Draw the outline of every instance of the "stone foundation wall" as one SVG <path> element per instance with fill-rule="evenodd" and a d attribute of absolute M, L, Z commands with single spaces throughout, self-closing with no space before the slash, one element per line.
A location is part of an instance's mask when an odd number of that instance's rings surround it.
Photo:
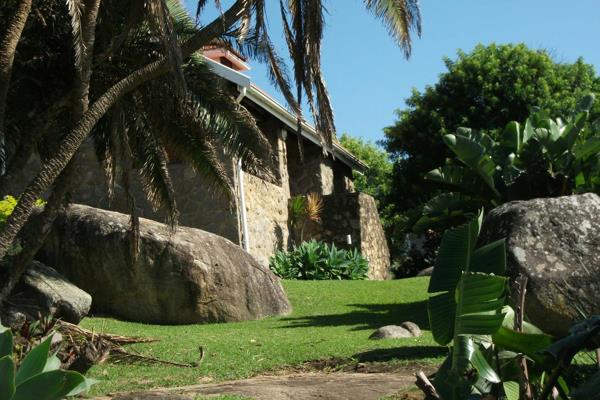
<path fill-rule="evenodd" d="M 280 182 L 270 182 L 244 172 L 244 183 L 250 252 L 263 266 L 268 266 L 270 257 L 279 249 L 285 249 L 289 247 L 288 209 L 288 200 L 290 196 L 290 190 L 287 166 L 287 149 L 283 138 L 285 134 L 282 131 L 276 136 L 277 140 L 271 143 L 274 151 L 275 169 Z"/>
<path fill-rule="evenodd" d="M 333 243 L 339 248 L 353 249 L 358 248 L 363 256 L 369 261 L 369 279 L 382 280 L 391 278 L 390 265 L 390 255 L 382 225 L 377 210 L 375 201 L 371 196 L 360 193 L 341 193 L 327 196 L 323 196 L 323 210 L 321 214 L 321 224 L 313 223 L 306 227 L 305 239 L 315 239 Z M 351 244 L 347 243 L 348 234 L 351 239 Z"/>
<path fill-rule="evenodd" d="M 288 221 L 288 198 L 283 188 L 263 180 L 250 174 L 244 174 L 244 180 L 246 203 L 246 211 L 248 223 L 249 251 L 258 261 L 262 266 L 268 266 L 270 257 L 279 249 L 288 247 L 289 233 L 287 221 Z"/>
<path fill-rule="evenodd" d="M 375 200 L 372 196 L 364 194 L 358 194 L 359 213 L 361 242 L 361 252 L 369 261 L 372 265 L 369 274 L 369 279 L 380 280 L 391 279 L 392 275 L 390 269 L 390 254 L 382 224 L 378 212 Z"/>
<path fill-rule="evenodd" d="M 238 245 L 240 242 L 240 237 L 235 199 L 229 200 L 219 191 L 210 189 L 210 185 L 194 172 L 192 168 L 182 163 L 173 163 L 169 165 L 170 174 L 175 191 L 175 197 L 180 214 L 179 225 L 198 228 L 225 237 Z M 96 157 L 92 143 L 88 141 L 81 146 L 78 155 L 77 180 L 78 186 L 71 196 L 71 202 L 109 210 L 127 213 L 129 212 L 126 202 L 125 191 L 121 183 L 119 170 L 116 178 L 113 200 L 109 205 L 107 194 L 107 185 L 104 173 Z M 131 192 L 135 198 L 136 206 L 139 216 L 161 222 L 165 221 L 164 215 L 159 211 L 155 211 L 146 198 L 139 180 L 134 170 L 131 179 Z M 40 163 L 38 157 L 32 157 L 28 165 L 18 178 L 11 181 L 12 186 L 8 188 L 7 194 L 19 195 L 25 186 L 39 170 Z M 228 175 L 233 178 L 233 165 L 227 164 Z"/>

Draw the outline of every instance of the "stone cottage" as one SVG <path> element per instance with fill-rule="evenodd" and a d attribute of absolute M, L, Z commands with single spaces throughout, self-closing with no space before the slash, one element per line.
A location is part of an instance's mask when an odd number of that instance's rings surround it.
<path fill-rule="evenodd" d="M 352 179 L 353 171 L 363 172 L 367 166 L 337 142 L 328 155 L 324 156 L 319 139 L 313 127 L 307 124 L 302 126 L 304 161 L 300 162 L 297 137 L 296 117 L 264 91 L 253 84 L 244 72 L 250 69 L 242 57 L 230 50 L 216 46 L 204 50 L 204 56 L 214 72 L 230 82 L 239 102 L 253 114 L 265 136 L 269 139 L 273 152 L 269 173 L 258 176 L 248 172 L 235 160 L 227 160 L 227 170 L 236 193 L 235 200 L 231 201 L 209 189 L 209 185 L 188 166 L 175 160 L 170 163 L 170 170 L 180 214 L 179 225 L 202 229 L 222 236 L 241 246 L 265 266 L 276 249 L 289 248 L 291 243 L 288 215 L 288 203 L 291 197 L 314 192 L 324 197 L 323 224 L 310 230 L 313 237 L 336 243 L 339 247 L 357 247 L 369 261 L 371 267 L 369 275 L 370 279 L 387 279 L 389 275 L 389 252 L 373 198 L 365 194 L 355 193 Z M 84 167 L 79 171 L 82 184 L 72 196 L 71 201 L 96 207 L 126 212 L 127 208 L 118 192 L 123 190 L 116 186 L 115 200 L 109 206 L 104 177 L 90 144 L 86 144 L 82 150 Z M 163 216 L 153 210 L 139 186 L 133 189 L 140 216 L 161 221 Z"/>

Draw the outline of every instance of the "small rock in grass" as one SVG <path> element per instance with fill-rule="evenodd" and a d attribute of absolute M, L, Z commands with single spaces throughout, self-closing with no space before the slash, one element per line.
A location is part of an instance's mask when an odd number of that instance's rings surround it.
<path fill-rule="evenodd" d="M 408 338 L 413 337 L 413 333 L 404 327 L 396 325 L 390 325 L 379 328 L 368 338 L 375 340 L 395 338 Z"/>
<path fill-rule="evenodd" d="M 429 267 L 424 269 L 419 272 L 418 272 L 417 276 L 419 277 L 426 276 L 431 276 L 433 272 L 434 267 Z"/>
<path fill-rule="evenodd" d="M 412 335 L 414 337 L 419 337 L 423 334 L 420 328 L 416 323 L 410 321 L 406 321 L 399 325 L 409 331 Z"/>

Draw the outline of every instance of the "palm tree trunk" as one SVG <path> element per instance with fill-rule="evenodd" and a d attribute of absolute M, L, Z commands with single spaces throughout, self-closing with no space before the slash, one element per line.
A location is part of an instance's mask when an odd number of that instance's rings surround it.
<path fill-rule="evenodd" d="M 35 215 L 31 219 L 24 227 L 21 232 L 20 239 L 23 250 L 10 261 L 10 268 L 6 271 L 2 271 L 2 280 L 0 288 L 0 308 L 2 308 L 2 303 L 12 291 L 22 275 L 30 264 L 39 250 L 42 246 L 59 212 L 63 207 L 66 194 L 71 190 L 73 181 L 74 167 L 73 161 L 68 165 L 57 179 L 52 192 L 44 209 L 39 215 Z"/>
<path fill-rule="evenodd" d="M 7 96 L 11 78 L 15 52 L 31 8 L 32 0 L 21 0 L 18 5 L 14 15 L 9 24 L 4 38 L 0 44 L 0 175 L 3 175 L 5 171 L 5 135 L 4 126 Z"/>
<path fill-rule="evenodd" d="M 22 194 L 18 203 L 13 212 L 0 232 L 0 259 L 4 258 L 13 241 L 31 214 L 37 198 L 40 198 L 55 180 L 68 163 L 100 118 L 122 97 L 146 82 L 168 73 L 170 69 L 167 59 L 163 58 L 142 67 L 111 87 L 92 104 L 75 126 L 64 138 L 56 154 L 45 163 L 36 177 L 31 181 Z M 200 31 L 182 46 L 182 56 L 186 57 L 199 50 L 206 44 L 228 31 L 233 24 L 240 18 L 245 5 L 245 0 L 237 0 L 228 10 Z"/>
<path fill-rule="evenodd" d="M 77 160 L 77 154 L 73 159 L 69 162 L 56 181 L 51 195 L 41 214 L 30 223 L 25 225 L 21 237 L 23 249 L 12 261 L 10 270 L 6 271 L 6 276 L 0 285 L 0 305 L 8 296 L 43 244 L 58 213 L 65 203 L 66 196 L 73 189 Z M 72 107 L 74 120 L 79 120 L 88 109 L 90 81 L 91 78 L 96 26 L 100 0 L 87 0 L 85 3 L 82 27 L 82 31 L 85 48 L 80 69 L 76 73 L 76 82 L 74 90 L 73 103 Z"/>

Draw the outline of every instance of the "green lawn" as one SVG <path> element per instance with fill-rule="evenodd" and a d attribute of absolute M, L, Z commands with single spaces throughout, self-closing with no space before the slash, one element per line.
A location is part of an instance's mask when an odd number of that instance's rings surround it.
<path fill-rule="evenodd" d="M 425 298 L 427 277 L 390 281 L 285 281 L 284 286 L 295 311 L 288 316 L 238 323 L 174 326 L 163 326 L 126 322 L 108 318 L 86 318 L 81 325 L 95 331 L 156 338 L 161 342 L 135 345 L 133 349 L 145 355 L 181 362 L 197 361 L 199 345 L 205 348 L 205 357 L 200 367 L 191 369 L 154 365 L 123 365 L 105 364 L 93 368 L 89 375 L 102 381 L 93 389 L 94 394 L 153 387 L 187 385 L 205 382 L 244 378 L 269 370 L 277 369 L 287 365 L 298 365 L 306 361 L 336 357 L 353 358 L 362 362 L 388 360 L 393 357 L 394 363 L 432 363 L 441 361 L 443 350 L 435 345 L 428 330 L 421 338 L 373 341 L 367 339 L 376 327 L 412 320 L 426 330 L 428 326 Z"/>

